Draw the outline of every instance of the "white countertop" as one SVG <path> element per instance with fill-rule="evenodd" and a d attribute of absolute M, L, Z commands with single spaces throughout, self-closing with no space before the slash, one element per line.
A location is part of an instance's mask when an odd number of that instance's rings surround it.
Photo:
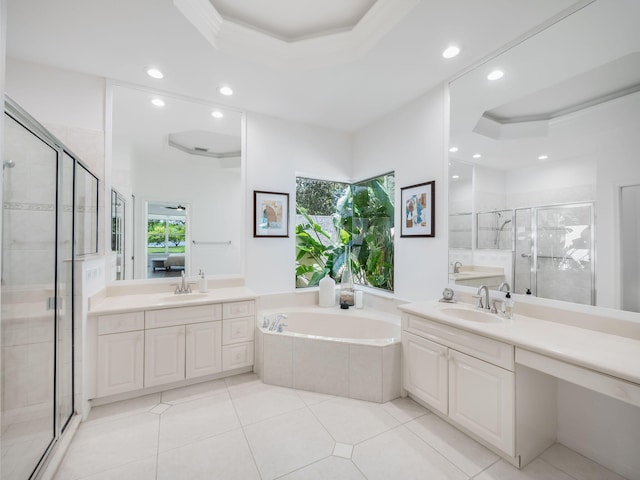
<path fill-rule="evenodd" d="M 640 385 L 640 340 L 539 319 L 516 314 L 513 319 L 494 323 L 489 323 L 460 319 L 441 313 L 442 308 L 460 308 L 475 309 L 472 305 L 461 303 L 443 303 L 436 301 L 426 301 L 406 304 L 399 306 L 402 311 L 419 316 L 423 316 L 435 321 L 508 343 L 524 349 L 635 383 Z"/>
<path fill-rule="evenodd" d="M 259 296 L 244 286 L 238 287 L 216 288 L 203 293 L 196 291 L 190 294 L 175 294 L 171 291 L 160 293 L 125 295 L 121 295 L 106 297 L 89 310 L 89 315 L 98 315 L 120 313 L 143 310 L 152 310 L 226 302 L 231 302 L 255 299 Z"/>

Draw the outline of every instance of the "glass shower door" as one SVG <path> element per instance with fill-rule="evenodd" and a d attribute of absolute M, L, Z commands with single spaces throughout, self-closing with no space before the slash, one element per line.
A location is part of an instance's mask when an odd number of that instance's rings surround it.
<path fill-rule="evenodd" d="M 595 271 L 593 261 L 594 246 L 593 239 L 594 214 L 593 203 L 585 203 L 538 207 L 516 210 L 516 244 L 514 268 L 515 272 L 515 292 L 524 294 L 528 288 L 532 294 L 541 297 L 591 305 L 595 305 Z"/>
<path fill-rule="evenodd" d="M 2 357 L 2 409 L 1 444 L 2 480 L 30 478 L 55 438 L 55 363 L 57 275 L 56 267 L 57 253 L 56 225 L 57 217 L 57 185 L 58 151 L 6 114 L 5 119 L 5 147 L 3 169 L 3 184 L 2 313 L 1 319 Z"/>

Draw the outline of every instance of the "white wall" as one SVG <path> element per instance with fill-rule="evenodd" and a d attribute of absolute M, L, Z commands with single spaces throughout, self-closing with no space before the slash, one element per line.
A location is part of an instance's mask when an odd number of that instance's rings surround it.
<path fill-rule="evenodd" d="M 356 178 L 367 178 L 395 170 L 396 192 L 396 225 L 400 225 L 401 214 L 400 201 L 400 188 L 435 180 L 436 206 L 435 237 L 400 237 L 399 227 L 395 232 L 395 293 L 400 298 L 408 300 L 421 300 L 438 297 L 448 282 L 447 260 L 448 252 L 447 185 L 445 171 L 445 151 L 447 129 L 446 87 L 442 85 L 380 120 L 361 130 L 355 134 L 353 171 Z"/>
<path fill-rule="evenodd" d="M 103 78 L 67 71 L 8 58 L 6 69 L 6 93 L 40 123 L 46 127 L 89 167 L 91 171 L 101 179 L 105 179 L 104 164 L 104 136 L 105 114 L 104 106 L 105 82 Z"/>
<path fill-rule="evenodd" d="M 248 113 L 246 117 L 246 160 L 247 178 L 245 218 L 246 239 L 245 272 L 247 286 L 259 293 L 271 293 L 291 291 L 295 288 L 295 233 L 293 219 L 295 215 L 295 176 L 300 175 L 314 178 L 348 181 L 352 179 L 351 162 L 351 137 L 347 134 L 286 121 L 254 113 Z M 255 190 L 289 193 L 289 238 L 253 238 L 253 194 Z"/>

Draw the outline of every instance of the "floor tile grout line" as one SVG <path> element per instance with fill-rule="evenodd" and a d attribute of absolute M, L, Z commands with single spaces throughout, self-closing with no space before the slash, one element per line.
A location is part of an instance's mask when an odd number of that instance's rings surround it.
<path fill-rule="evenodd" d="M 155 480 L 158 480 L 159 470 L 159 464 L 160 442 L 160 437 L 162 425 L 162 413 L 158 415 L 158 428 L 157 443 L 155 459 Z M 161 400 L 162 402 L 162 398 L 161 396 Z"/>
<path fill-rule="evenodd" d="M 230 391 L 228 392 L 233 409 L 237 420 L 240 425 L 240 429 L 242 432 L 243 437 L 245 441 L 253 462 L 255 468 L 259 478 L 262 480 L 263 478 L 262 472 L 260 470 L 256 460 L 255 455 L 250 443 L 246 434 L 245 428 L 240 418 L 233 398 Z M 225 383 L 227 386 L 228 391 L 228 385 L 225 378 Z"/>
<path fill-rule="evenodd" d="M 425 444 L 456 469 L 462 473 L 462 474 L 468 478 L 471 478 L 472 475 L 470 475 L 465 472 L 456 464 L 437 448 L 411 430 L 405 424 L 401 425 L 409 432 Z M 466 436 L 476 443 L 478 443 L 473 438 Z"/>
<path fill-rule="evenodd" d="M 498 463 L 503 460 L 499 455 L 498 458 L 481 470 L 475 474 L 469 477 L 469 480 L 471 480 L 475 479 L 483 473 L 491 468 Z"/>
<path fill-rule="evenodd" d="M 286 476 L 304 469 L 312 465 L 313 465 L 333 456 L 334 455 L 328 455 L 324 457 L 323 457 L 308 464 L 294 469 L 281 475 L 279 475 L 273 479 L 271 480 L 277 480 L 281 479 Z"/>

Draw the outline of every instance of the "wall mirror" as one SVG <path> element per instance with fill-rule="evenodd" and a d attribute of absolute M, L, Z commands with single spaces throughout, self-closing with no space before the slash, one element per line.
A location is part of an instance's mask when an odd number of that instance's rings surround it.
<path fill-rule="evenodd" d="M 241 275 L 243 267 L 241 250 L 243 222 L 242 113 L 193 100 L 150 91 L 141 88 L 114 84 L 110 86 L 111 98 L 111 187 L 118 192 L 124 205 L 124 237 L 111 253 L 111 279 L 148 279 L 182 274 L 195 275 L 201 270 L 207 275 Z M 164 226 L 168 234 L 159 238 L 158 231 Z M 183 235 L 179 241 L 175 235 Z"/>
<path fill-rule="evenodd" d="M 475 286 L 486 284 L 493 288 L 506 281 L 514 291 L 571 302 L 637 311 L 640 292 L 640 262 L 638 258 L 638 218 L 623 217 L 627 191 L 640 183 L 640 134 L 640 41 L 636 21 L 640 16 L 640 2 L 632 0 L 609 1 L 584 2 L 572 13 L 451 82 L 450 86 L 449 221 L 449 283 Z M 502 71 L 501 78 L 489 80 L 491 72 Z"/>

